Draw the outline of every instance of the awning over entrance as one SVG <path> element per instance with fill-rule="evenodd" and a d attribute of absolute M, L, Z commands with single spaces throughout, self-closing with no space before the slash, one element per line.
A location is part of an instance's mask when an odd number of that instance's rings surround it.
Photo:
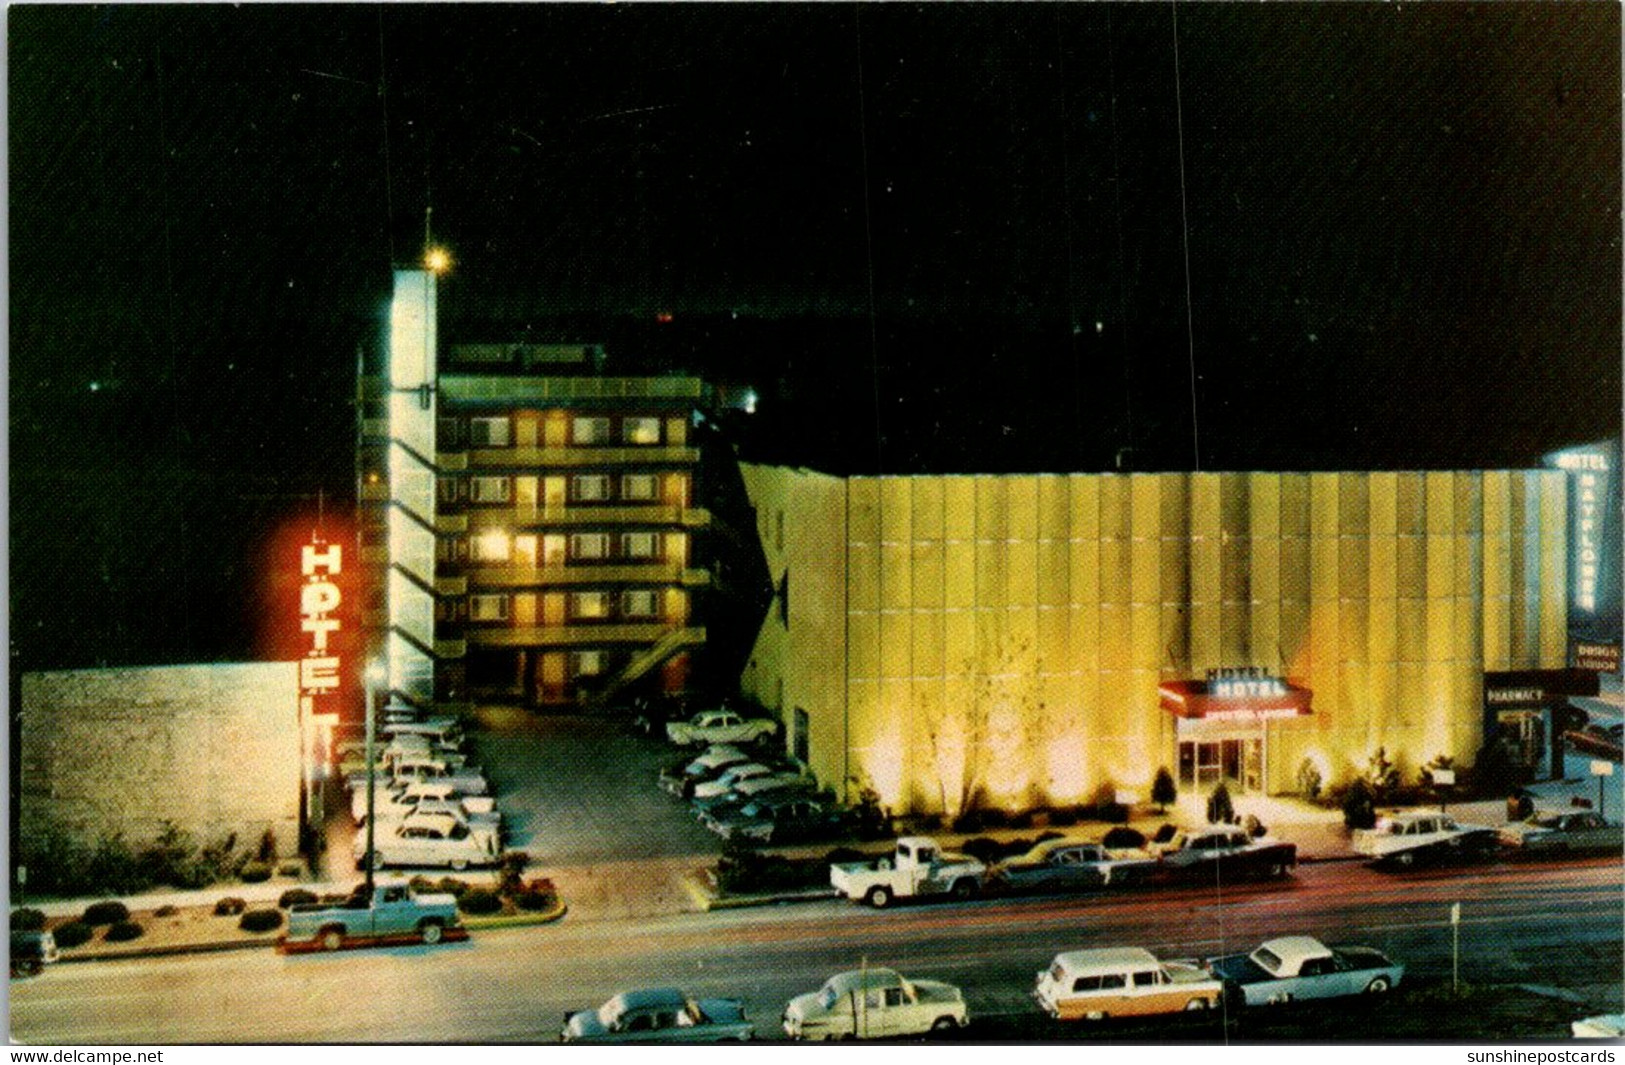
<path fill-rule="evenodd" d="M 1283 678 L 1268 676 L 1255 669 L 1214 670 L 1206 680 L 1172 680 L 1159 685 L 1161 707 L 1178 718 L 1190 720 L 1245 721 L 1312 715 L 1312 691 Z"/>

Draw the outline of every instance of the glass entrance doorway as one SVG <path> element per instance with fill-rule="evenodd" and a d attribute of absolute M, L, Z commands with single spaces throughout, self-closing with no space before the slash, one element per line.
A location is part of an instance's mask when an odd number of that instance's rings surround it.
<path fill-rule="evenodd" d="M 1215 786 L 1221 781 L 1238 786 L 1247 791 L 1263 791 L 1263 754 L 1261 737 L 1244 738 L 1217 738 L 1210 740 L 1183 740 L 1179 742 L 1179 779 L 1181 784 L 1200 788 Z"/>

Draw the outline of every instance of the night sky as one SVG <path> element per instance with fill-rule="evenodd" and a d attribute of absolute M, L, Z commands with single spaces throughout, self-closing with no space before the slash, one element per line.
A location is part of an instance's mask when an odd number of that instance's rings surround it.
<path fill-rule="evenodd" d="M 254 657 L 266 545 L 321 495 L 341 512 L 353 495 L 353 379 L 358 351 L 379 348 L 391 264 L 414 262 L 423 246 L 425 208 L 458 262 L 442 306 L 452 338 L 603 341 L 626 368 L 677 366 L 757 386 L 764 401 L 750 428 L 750 453 L 840 471 L 1471 468 L 1535 465 L 1543 452 L 1620 433 L 1620 7 L 1600 5 L 712 5 L 11 7 L 9 14 L 11 588 L 13 669 Z"/>

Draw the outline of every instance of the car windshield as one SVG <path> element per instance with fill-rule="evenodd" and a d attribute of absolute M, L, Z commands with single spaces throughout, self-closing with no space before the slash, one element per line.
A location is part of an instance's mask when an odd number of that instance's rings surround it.
<path fill-rule="evenodd" d="M 766 816 L 770 808 L 767 804 L 759 802 L 753 802 L 744 806 L 740 811 L 741 816 L 750 819 L 759 819 Z"/>
<path fill-rule="evenodd" d="M 1282 961 L 1279 956 L 1266 948 L 1260 947 L 1254 953 L 1254 960 L 1270 972 L 1279 972 L 1282 966 Z"/>
<path fill-rule="evenodd" d="M 839 999 L 839 994 L 833 981 L 829 981 L 821 990 L 818 1001 L 821 1007 L 826 1010 L 831 1009 Z"/>

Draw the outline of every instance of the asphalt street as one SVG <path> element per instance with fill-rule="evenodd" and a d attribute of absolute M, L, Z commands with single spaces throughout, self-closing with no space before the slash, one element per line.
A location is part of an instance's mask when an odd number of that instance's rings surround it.
<path fill-rule="evenodd" d="M 1448 976 L 1451 967 L 1449 904 L 1462 903 L 1460 968 L 1471 981 L 1617 989 L 1623 921 L 1618 858 L 1552 863 L 1508 863 L 1398 875 L 1347 862 L 1303 867 L 1289 883 L 1170 889 L 1089 897 L 907 906 L 879 912 L 839 902 L 665 917 L 635 922 L 587 922 L 479 933 L 470 943 L 287 957 L 263 951 L 54 966 L 41 978 L 11 984 L 12 1038 L 25 1043 L 438 1042 L 534 1042 L 554 1039 L 566 1010 L 595 1006 L 619 990 L 675 984 L 697 996 L 741 996 L 761 1038 L 774 1038 L 785 1001 L 844 969 L 887 964 L 913 976 L 947 980 L 964 987 L 974 1024 L 967 1036 L 997 1034 L 1000 1019 L 1029 1015 L 1032 975 L 1060 950 L 1117 944 L 1148 946 L 1163 957 L 1192 957 L 1248 949 L 1266 937 L 1298 933 L 1376 946 L 1408 964 L 1411 978 Z M 1195 1037 L 1219 1040 L 1227 1035 L 1217 1017 Z M 1380 1010 L 1357 1035 L 1380 1038 Z"/>

